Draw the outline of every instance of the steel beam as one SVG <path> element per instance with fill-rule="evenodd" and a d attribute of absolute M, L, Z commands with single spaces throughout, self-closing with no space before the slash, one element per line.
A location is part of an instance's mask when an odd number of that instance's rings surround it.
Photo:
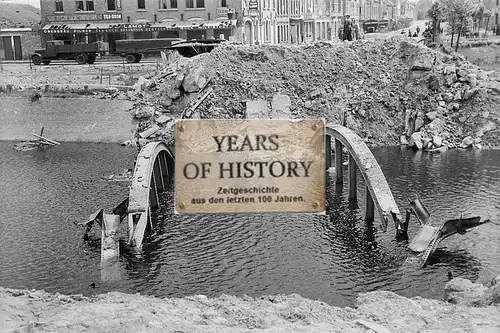
<path fill-rule="evenodd" d="M 335 141 L 335 163 L 336 183 L 338 184 L 342 184 L 343 182 L 343 146 L 341 141 L 336 138 Z"/>
<path fill-rule="evenodd" d="M 349 200 L 356 200 L 357 198 L 357 169 L 355 160 L 352 155 L 353 154 L 349 153 L 348 176 Z"/>

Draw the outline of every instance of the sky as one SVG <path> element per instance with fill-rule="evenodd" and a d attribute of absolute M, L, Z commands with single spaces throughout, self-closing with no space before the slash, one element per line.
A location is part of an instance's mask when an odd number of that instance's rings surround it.
<path fill-rule="evenodd" d="M 40 8 L 40 1 L 38 0 L 0 0 L 1 2 L 10 3 L 28 4 L 33 6 L 37 8 Z"/>

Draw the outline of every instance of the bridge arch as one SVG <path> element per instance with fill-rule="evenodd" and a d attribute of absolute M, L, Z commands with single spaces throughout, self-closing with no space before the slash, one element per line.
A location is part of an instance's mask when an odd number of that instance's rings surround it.
<path fill-rule="evenodd" d="M 331 158 L 331 146 L 334 141 L 336 179 L 337 183 L 343 183 L 343 165 L 342 160 L 343 148 L 345 147 L 349 155 L 348 173 L 349 199 L 357 199 L 357 170 L 359 170 L 366 184 L 365 195 L 365 218 L 369 220 L 374 218 L 375 207 L 382 220 L 383 231 L 387 230 L 389 215 L 394 219 L 397 235 L 404 233 L 401 222 L 401 215 L 388 184 L 378 163 L 370 150 L 363 140 L 353 131 L 341 125 L 327 125 L 325 133 L 326 157 L 326 168 L 330 168 Z M 142 247 L 145 232 L 148 227 L 152 228 L 151 211 L 158 208 L 159 194 L 165 190 L 168 182 L 172 180 L 175 156 L 171 149 L 163 142 L 151 142 L 143 147 L 137 158 L 129 194 L 128 213 L 129 232 L 128 243 L 138 248 Z"/>
<path fill-rule="evenodd" d="M 389 215 L 391 215 L 394 221 L 397 235 L 404 233 L 401 223 L 401 215 L 386 179 L 380 167 L 372 153 L 364 141 L 354 132 L 346 127 L 339 125 L 327 125 L 325 133 L 326 137 L 327 168 L 329 168 L 331 161 L 331 146 L 334 139 L 336 184 L 343 183 L 343 163 L 342 156 L 344 146 L 349 153 L 348 173 L 349 200 L 357 199 L 357 169 L 359 170 L 366 184 L 365 193 L 365 219 L 370 220 L 374 218 L 374 211 L 376 206 L 382 220 L 382 227 L 385 232 L 387 229 Z"/>
<path fill-rule="evenodd" d="M 159 197 L 159 193 L 163 192 L 167 187 L 168 183 L 172 179 L 174 167 L 174 154 L 170 148 L 163 142 L 150 142 L 142 148 L 136 160 L 132 181 L 130 186 L 128 207 L 127 211 L 129 228 L 128 243 L 138 248 L 142 247 L 143 240 L 145 232 L 148 227 L 152 228 L 151 211 L 158 209 Z"/>

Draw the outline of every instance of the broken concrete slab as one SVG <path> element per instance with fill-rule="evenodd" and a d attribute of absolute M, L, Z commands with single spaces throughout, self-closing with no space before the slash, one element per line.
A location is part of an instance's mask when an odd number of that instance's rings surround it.
<path fill-rule="evenodd" d="M 263 119 L 267 118 L 268 108 L 268 104 L 266 100 L 248 100 L 250 101 L 246 101 L 246 110 L 247 118 L 252 119 Z"/>
<path fill-rule="evenodd" d="M 157 124 L 158 123 L 163 124 L 172 120 L 172 118 L 166 115 L 163 115 L 159 117 L 156 119 Z"/>
<path fill-rule="evenodd" d="M 155 124 L 155 125 L 152 126 L 139 134 L 140 137 L 144 139 L 146 139 L 148 138 L 157 132 L 160 128 L 159 126 Z"/>
<path fill-rule="evenodd" d="M 409 141 L 409 145 L 418 149 L 421 150 L 423 146 L 422 138 L 422 134 L 420 132 L 416 132 L 412 134 Z"/>
<path fill-rule="evenodd" d="M 413 70 L 426 71 L 430 71 L 432 68 L 434 64 L 435 60 L 435 56 L 433 53 L 429 52 L 425 52 L 421 51 L 423 52 L 418 53 L 415 59 L 411 68 Z"/>
<path fill-rule="evenodd" d="M 291 116 L 290 110 L 291 102 L 290 97 L 287 95 L 274 95 L 271 104 L 272 109 L 271 112 L 270 117 L 273 119 L 289 119 Z"/>

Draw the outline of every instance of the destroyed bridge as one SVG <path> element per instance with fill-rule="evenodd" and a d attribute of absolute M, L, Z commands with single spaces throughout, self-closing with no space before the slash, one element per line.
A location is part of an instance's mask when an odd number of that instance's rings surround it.
<path fill-rule="evenodd" d="M 345 150 L 348 156 L 347 171 L 348 200 L 358 200 L 358 171 L 364 181 L 364 195 L 361 201 L 365 220 L 374 220 L 377 211 L 382 229 L 386 231 L 390 219 L 394 223 L 397 239 L 408 239 L 407 232 L 411 213 L 415 215 L 420 225 L 417 235 L 409 244 L 412 254 L 407 260 L 413 266 L 422 267 L 437 247 L 440 241 L 456 233 L 463 234 L 466 230 L 490 221 L 481 221 L 480 217 L 451 220 L 441 223 L 434 223 L 424 205 L 418 198 L 411 201 L 404 220 L 382 171 L 371 151 L 361 138 L 351 130 L 341 125 L 326 126 L 325 136 L 326 170 L 330 169 L 332 160 L 335 164 L 335 179 L 337 184 L 343 184 L 343 155 Z M 126 216 L 128 221 L 128 245 L 140 250 L 145 240 L 145 235 L 150 234 L 154 228 L 152 214 L 158 207 L 161 193 L 167 189 L 169 183 L 173 181 L 173 174 L 175 157 L 173 152 L 164 142 L 150 142 L 142 148 L 136 160 L 130 187 L 129 197 L 114 209 L 112 214 L 105 214 L 102 208 L 93 214 L 82 225 L 86 226 L 86 238 L 95 221 L 102 227 L 101 251 L 102 279 L 108 279 L 105 267 L 110 267 L 117 263 L 119 255 L 119 244 L 115 236 L 119 224 Z"/>

